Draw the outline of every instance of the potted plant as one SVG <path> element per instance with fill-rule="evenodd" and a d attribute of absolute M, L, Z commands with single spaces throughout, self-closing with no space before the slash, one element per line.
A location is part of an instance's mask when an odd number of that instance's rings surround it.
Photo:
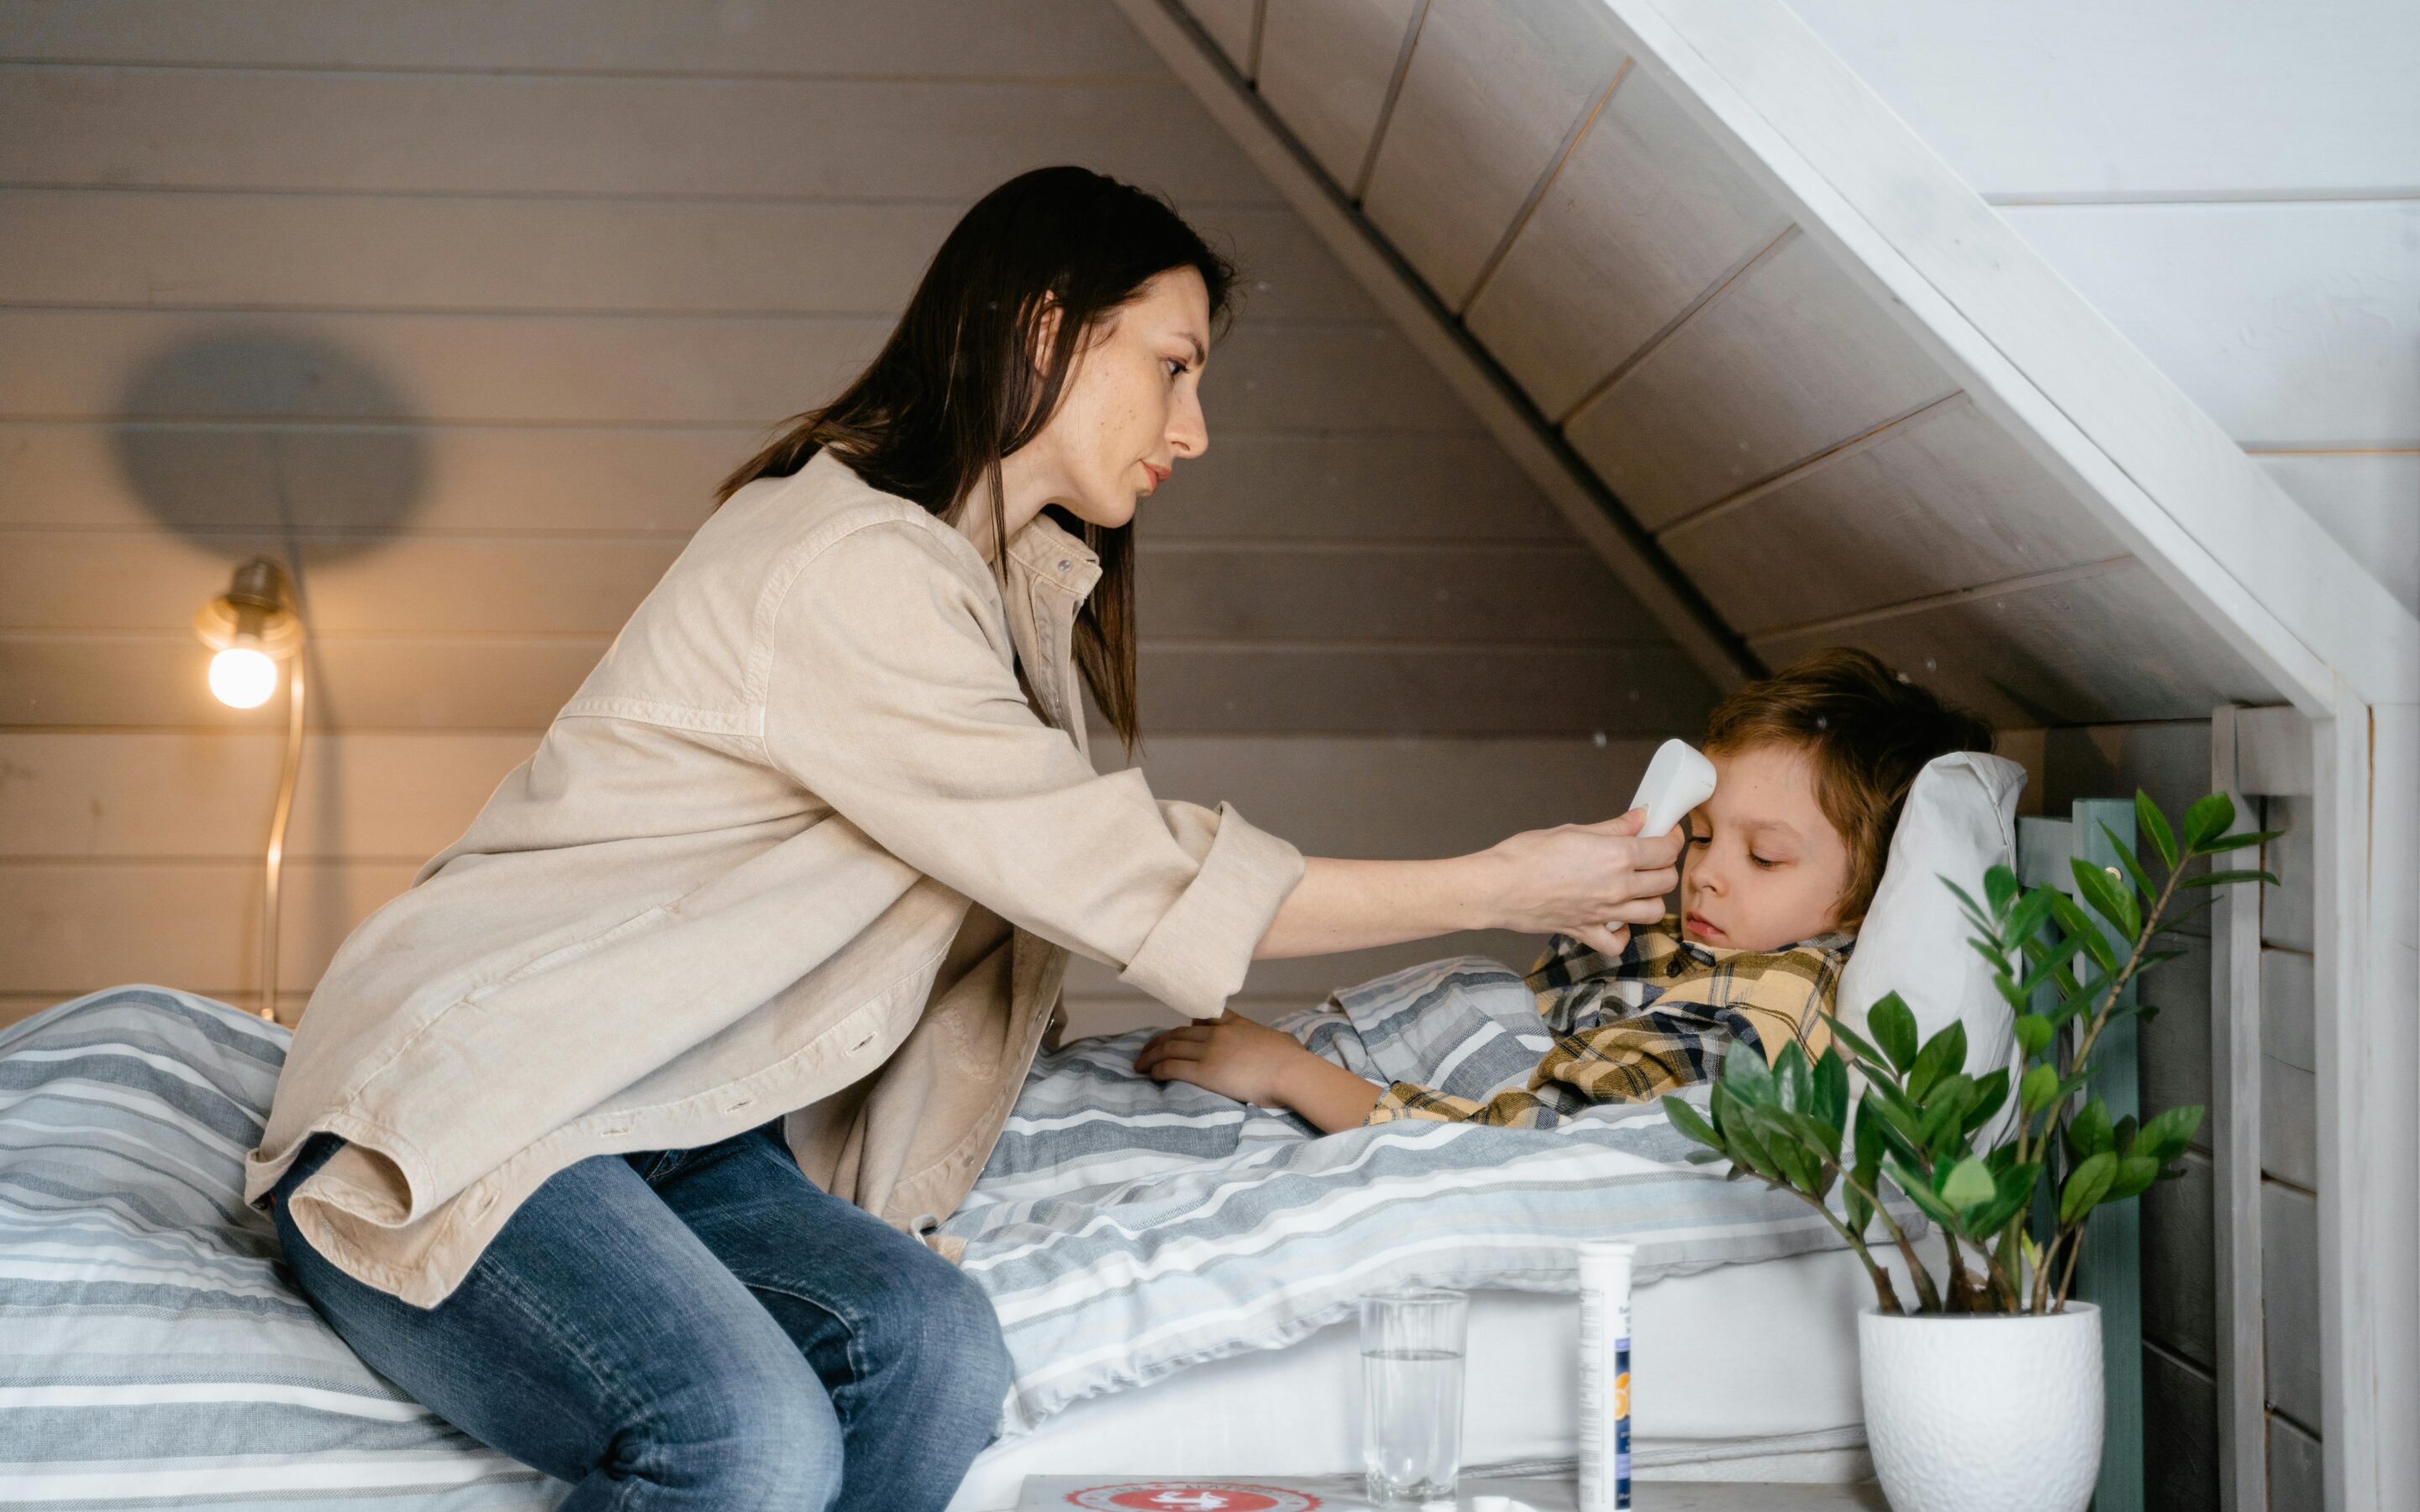
<path fill-rule="evenodd" d="M 2198 1104 L 2113 1122 L 2104 1101 L 2086 1093 L 2104 1031 L 2123 1015 L 2151 1012 L 2128 999 L 2127 986 L 2180 951 L 2151 949 L 2155 938 L 2204 905 L 2169 916 L 2182 891 L 2275 878 L 2261 871 L 2211 871 L 2187 879 L 2190 863 L 2272 840 L 2273 833 L 2230 833 L 2234 806 L 2224 794 L 2199 799 L 2176 830 L 2148 795 L 2137 794 L 2137 823 L 2167 873 L 2157 883 L 2111 830 L 2123 875 L 2074 861 L 2079 903 L 2055 887 L 2024 888 L 2007 867 L 1993 867 L 1978 901 L 1949 881 L 2014 1018 L 2016 1066 L 1968 1075 L 1965 1030 L 1956 1022 L 1919 1045 L 1914 1014 L 1895 993 L 1871 1006 L 1863 1033 L 1836 1021 L 1833 1044 L 1811 1061 L 1794 1042 L 1774 1058 L 1730 1054 L 1711 1092 L 1710 1119 L 1675 1096 L 1663 1100 L 1675 1126 L 1706 1148 L 1696 1155 L 1798 1196 L 1823 1212 L 1866 1266 L 1877 1301 L 1858 1319 L 1869 1439 L 1885 1492 L 1898 1512 L 2081 1512 L 2091 1497 L 2101 1454 L 2103 1397 L 2099 1311 L 2070 1296 L 2091 1213 L 2173 1175 L 2205 1112 Z M 1936 1277 L 1885 1201 L 1895 1192 L 1942 1231 L 1943 1265 Z M 1895 1250 L 1915 1295 L 1906 1299 L 1874 1249 Z"/>

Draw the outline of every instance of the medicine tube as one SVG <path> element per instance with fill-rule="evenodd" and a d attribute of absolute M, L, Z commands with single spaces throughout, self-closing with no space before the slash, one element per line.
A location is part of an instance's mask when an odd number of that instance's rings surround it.
<path fill-rule="evenodd" d="M 1584 1242 L 1578 1248 L 1577 1266 L 1580 1293 L 1579 1512 L 1621 1512 L 1631 1507 L 1630 1381 L 1631 1284 L 1637 1245 L 1619 1242 Z"/>

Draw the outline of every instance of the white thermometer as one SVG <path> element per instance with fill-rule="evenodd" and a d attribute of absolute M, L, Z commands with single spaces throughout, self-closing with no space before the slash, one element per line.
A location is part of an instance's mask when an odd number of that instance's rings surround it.
<path fill-rule="evenodd" d="M 1680 739 L 1668 739 L 1657 750 L 1629 807 L 1646 810 L 1638 836 L 1648 839 L 1667 834 L 1691 811 L 1713 795 L 1716 786 L 1716 771 L 1708 757 Z"/>

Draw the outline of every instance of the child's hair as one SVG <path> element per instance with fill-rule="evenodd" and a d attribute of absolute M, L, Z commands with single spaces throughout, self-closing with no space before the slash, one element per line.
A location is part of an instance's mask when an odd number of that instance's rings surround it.
<path fill-rule="evenodd" d="M 1766 745 L 1788 745 L 1807 749 L 1814 765 L 1819 804 L 1850 850 L 1851 869 L 1839 909 L 1843 927 L 1861 922 L 1882 876 L 1891 837 L 1908 792 L 1922 767 L 1938 756 L 1962 750 L 1990 751 L 1993 731 L 1986 720 L 1893 673 L 1882 660 L 1863 650 L 1837 646 L 1812 655 L 1784 670 L 1743 686 L 1721 701 L 1709 716 L 1702 748 L 1711 754 L 1736 752 Z"/>

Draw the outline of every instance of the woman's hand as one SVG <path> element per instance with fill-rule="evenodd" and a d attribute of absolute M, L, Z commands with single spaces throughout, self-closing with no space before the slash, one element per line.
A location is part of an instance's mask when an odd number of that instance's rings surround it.
<path fill-rule="evenodd" d="M 1636 836 L 1644 812 L 1635 810 L 1612 821 L 1518 833 L 1480 855 L 1497 872 L 1493 926 L 1532 933 L 1564 933 L 1608 955 L 1619 954 L 1627 940 L 1629 924 L 1655 922 L 1665 916 L 1664 898 L 1678 886 L 1677 861 L 1686 838 L 1681 827 L 1663 837 L 1642 840 Z"/>

